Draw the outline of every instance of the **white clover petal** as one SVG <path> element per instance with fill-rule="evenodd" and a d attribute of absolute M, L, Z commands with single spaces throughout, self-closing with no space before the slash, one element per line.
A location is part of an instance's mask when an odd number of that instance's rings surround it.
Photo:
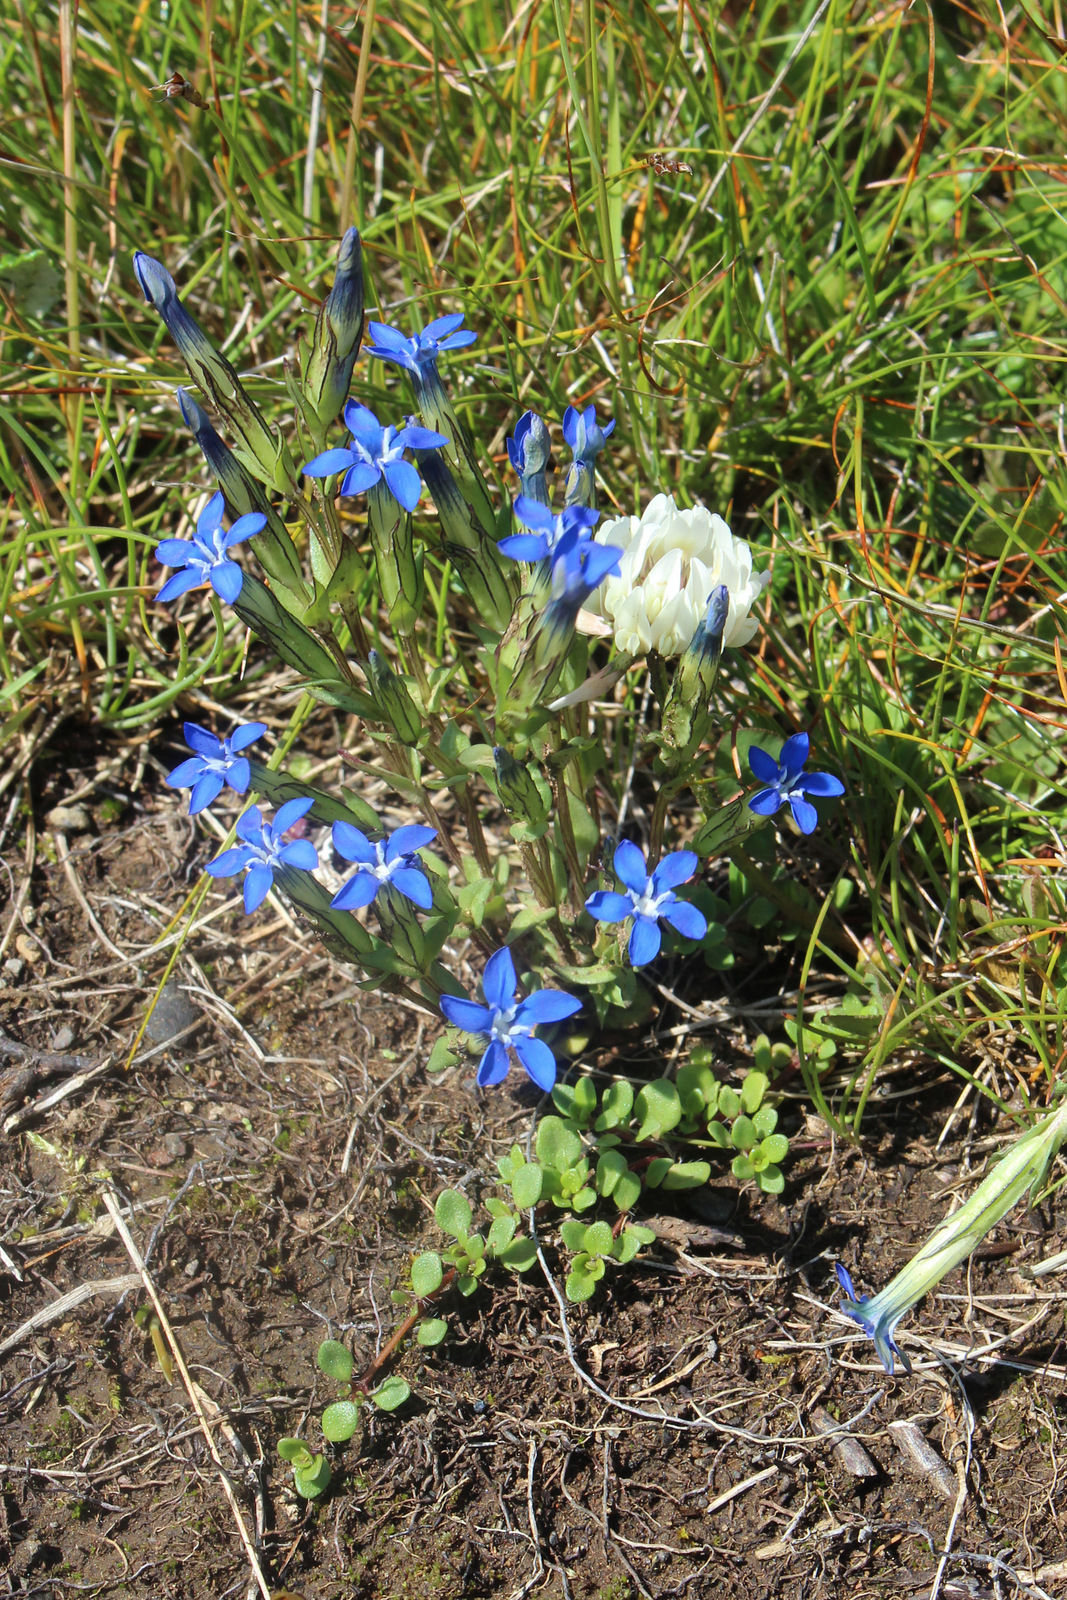
<path fill-rule="evenodd" d="M 602 524 L 595 534 L 597 541 L 622 548 L 619 575 L 607 578 L 587 600 L 588 631 L 598 631 L 594 619 L 611 626 L 618 649 L 637 656 L 653 650 L 665 658 L 677 657 L 687 648 L 703 618 L 712 590 L 725 583 L 730 599 L 723 645 L 734 647 L 748 643 L 758 630 L 758 620 L 749 614 L 769 579 L 769 573 L 752 573 L 752 553 L 746 542 L 733 536 L 725 520 L 701 506 L 679 510 L 671 495 L 657 494 L 640 517 L 624 517 Z"/>

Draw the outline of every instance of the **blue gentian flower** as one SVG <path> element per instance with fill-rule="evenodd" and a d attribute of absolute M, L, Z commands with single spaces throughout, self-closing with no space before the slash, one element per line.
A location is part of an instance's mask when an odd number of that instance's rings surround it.
<path fill-rule="evenodd" d="M 623 552 L 620 547 L 600 544 L 572 527 L 559 541 L 552 559 L 550 580 L 551 596 L 545 608 L 543 626 L 549 635 L 557 638 L 573 630 L 578 614 L 591 594 L 607 576 L 618 573 Z"/>
<path fill-rule="evenodd" d="M 482 978 L 486 1004 L 442 995 L 439 1006 L 448 1021 L 469 1034 L 489 1036 L 489 1043 L 479 1063 L 477 1085 L 484 1088 L 501 1082 L 508 1073 L 513 1050 L 530 1078 L 544 1093 L 552 1090 L 556 1076 L 556 1061 L 549 1047 L 531 1035 L 536 1026 L 565 1019 L 581 1009 L 582 1001 L 562 991 L 542 989 L 516 1001 L 517 978 L 510 951 L 504 947 L 489 958 Z"/>
<path fill-rule="evenodd" d="M 505 439 L 511 465 L 520 478 L 522 496 L 548 506 L 548 496 L 545 471 L 550 455 L 550 436 L 543 419 L 528 409 L 520 418 L 516 426 L 514 436 Z"/>
<path fill-rule="evenodd" d="M 699 856 L 690 851 L 675 852 L 663 857 L 651 875 L 647 873 L 645 857 L 634 843 L 624 840 L 617 847 L 613 858 L 615 871 L 628 891 L 624 894 L 599 890 L 587 899 L 586 908 L 596 920 L 613 924 L 633 917 L 628 950 L 633 967 L 643 966 L 653 960 L 659 952 L 662 938 L 659 921 L 666 921 L 686 938 L 702 939 L 707 931 L 707 921 L 699 909 L 673 894 L 674 888 L 692 878 L 697 870 Z"/>
<path fill-rule="evenodd" d="M 818 824 L 818 812 L 804 796 L 831 797 L 844 793 L 844 784 L 833 775 L 821 772 L 803 774 L 803 768 L 809 755 L 809 735 L 801 731 L 786 740 L 777 761 L 759 747 L 752 746 L 748 753 L 749 765 L 756 778 L 767 786 L 756 794 L 747 804 L 754 813 L 766 816 L 773 815 L 788 802 L 794 822 L 803 834 L 811 834 Z"/>
<path fill-rule="evenodd" d="M 599 512 L 584 506 L 572 506 L 555 516 L 545 504 L 521 494 L 514 502 L 514 514 L 521 524 L 536 531 L 530 534 L 512 535 L 498 542 L 498 548 L 503 555 L 515 560 L 538 562 L 556 554 L 567 535 L 576 535 L 574 542 L 590 541 L 590 531 L 599 518 Z"/>
<path fill-rule="evenodd" d="M 358 863 L 357 870 L 332 899 L 333 908 L 353 910 L 369 905 L 383 888 L 395 889 L 418 907 L 427 911 L 432 905 L 432 887 L 415 853 L 436 838 L 436 830 L 422 825 L 407 825 L 396 829 L 388 839 L 383 839 L 372 845 L 363 833 L 353 825 L 340 821 L 333 824 L 332 835 L 334 848 L 346 859 Z"/>
<path fill-rule="evenodd" d="M 207 873 L 214 877 L 227 877 L 246 869 L 243 894 L 245 911 L 250 914 L 260 906 L 271 888 L 275 871 L 282 865 L 310 871 L 318 866 L 318 858 L 314 845 L 304 837 L 284 843 L 284 835 L 313 805 L 313 798 L 294 798 L 284 803 L 277 811 L 271 823 L 265 824 L 258 806 L 250 807 L 237 822 L 236 833 L 242 843 L 227 850 L 206 866 Z"/>
<path fill-rule="evenodd" d="M 436 319 L 420 332 L 410 337 L 391 326 L 374 321 L 368 321 L 367 328 L 373 342 L 365 345 L 366 352 L 374 356 L 399 365 L 418 377 L 428 368 L 435 368 L 438 352 L 462 348 L 474 342 L 478 336 L 473 330 L 459 329 L 465 317 L 459 312 Z"/>
<path fill-rule="evenodd" d="M 563 435 L 575 458 L 592 464 L 595 457 L 604 447 L 615 426 L 615 420 L 611 418 L 603 428 L 597 422 L 595 405 L 591 404 L 582 411 L 570 405 L 566 409 L 562 423 Z"/>
<path fill-rule="evenodd" d="M 238 754 L 263 736 L 267 730 L 266 723 L 252 722 L 240 725 L 226 738 L 221 740 L 208 730 L 190 722 L 184 722 L 183 728 L 186 744 L 196 753 L 172 770 L 165 780 L 168 785 L 179 788 L 192 787 L 188 815 L 195 815 L 214 802 L 225 784 L 239 794 L 245 794 L 250 782 L 250 765 L 247 758 Z"/>
<path fill-rule="evenodd" d="M 162 565 L 184 569 L 169 578 L 158 592 L 157 600 L 169 601 L 206 582 L 230 605 L 240 596 L 243 579 L 242 569 L 228 557 L 229 549 L 262 531 L 267 518 L 259 512 L 248 513 L 238 518 L 226 533 L 221 526 L 225 501 L 221 492 L 216 492 L 199 515 L 193 540 L 165 539 L 156 546 L 155 557 Z"/>
<path fill-rule="evenodd" d="M 911 1375 L 911 1366 L 907 1355 L 899 1349 L 893 1337 L 896 1325 L 904 1313 L 914 1303 L 914 1299 L 899 1299 L 888 1306 L 881 1296 L 874 1298 L 857 1295 L 849 1271 L 840 1263 L 835 1263 L 835 1270 L 838 1281 L 848 1298 L 842 1305 L 842 1310 L 857 1323 L 872 1340 L 885 1370 L 891 1376 L 894 1372 L 894 1357 L 899 1358 L 906 1372 Z"/>
<path fill-rule="evenodd" d="M 344 497 L 366 492 L 383 478 L 392 495 L 409 512 L 415 509 L 422 492 L 422 483 L 416 468 L 402 458 L 405 449 L 432 449 L 448 443 L 446 436 L 410 422 L 399 429 L 391 425 L 382 426 L 369 408 L 352 399 L 344 406 L 344 418 L 352 437 L 348 448 L 332 448 L 318 455 L 303 468 L 304 475 L 322 477 L 344 472 L 339 492 Z"/>

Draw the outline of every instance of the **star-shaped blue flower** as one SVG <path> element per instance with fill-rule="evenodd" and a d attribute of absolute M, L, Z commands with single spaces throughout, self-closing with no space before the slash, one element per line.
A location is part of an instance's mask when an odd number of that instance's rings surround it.
<path fill-rule="evenodd" d="M 367 328 L 373 342 L 363 346 L 368 353 L 379 358 L 399 365 L 419 377 L 427 368 L 436 368 L 438 352 L 462 348 L 476 341 L 477 335 L 473 330 L 460 329 L 465 315 L 458 313 L 437 318 L 415 335 L 407 336 L 394 327 L 374 321 L 368 321 Z"/>
<path fill-rule="evenodd" d="M 399 428 L 389 425 L 383 427 L 371 409 L 351 399 L 344 407 L 344 418 L 351 434 L 350 447 L 330 449 L 318 455 L 303 468 L 305 476 L 324 477 L 340 472 L 344 473 L 339 492 L 344 497 L 366 492 L 383 478 L 391 494 L 409 512 L 415 509 L 422 492 L 422 483 L 416 468 L 402 457 L 405 449 L 432 449 L 448 443 L 446 436 L 412 423 Z"/>
<path fill-rule="evenodd" d="M 195 815 L 214 802 L 225 784 L 239 794 L 246 793 L 250 782 L 250 766 L 247 758 L 238 754 L 263 736 L 268 729 L 263 722 L 252 722 L 240 725 L 226 738 L 221 740 L 208 730 L 190 722 L 185 722 L 183 728 L 186 744 L 196 753 L 172 770 L 165 780 L 168 785 L 180 788 L 192 787 L 188 815 Z"/>
<path fill-rule="evenodd" d="M 442 995 L 439 1006 L 448 1021 L 469 1034 L 488 1036 L 489 1042 L 478 1067 L 477 1082 L 480 1088 L 497 1084 L 508 1074 L 513 1050 L 533 1082 L 546 1094 L 555 1086 L 556 1061 L 549 1047 L 531 1035 L 536 1026 L 565 1019 L 581 1009 L 582 1001 L 562 991 L 541 989 L 520 1000 L 516 1000 L 517 978 L 510 951 L 505 947 L 488 958 L 483 977 L 484 1005 L 465 999 Z"/>
<path fill-rule="evenodd" d="M 586 900 L 586 909 L 597 920 L 613 924 L 633 917 L 628 947 L 629 958 L 634 967 L 643 966 L 653 960 L 660 951 L 662 937 L 659 921 L 666 921 L 687 939 L 702 939 L 707 931 L 707 920 L 698 909 L 674 894 L 674 888 L 692 878 L 698 868 L 698 855 L 690 851 L 675 852 L 663 857 L 651 875 L 647 873 L 645 857 L 635 844 L 624 840 L 617 846 L 613 860 L 615 872 L 626 887 L 627 894 L 598 890 Z"/>
<path fill-rule="evenodd" d="M 436 838 L 436 830 L 422 825 L 407 825 L 396 829 L 389 838 L 371 844 L 363 833 L 353 825 L 342 821 L 334 823 L 332 833 L 334 848 L 346 859 L 357 863 L 357 871 L 332 898 L 333 908 L 354 910 L 369 905 L 382 889 L 393 888 L 424 911 L 432 906 L 432 887 L 415 853 Z"/>
<path fill-rule="evenodd" d="M 158 591 L 157 600 L 169 601 L 204 583 L 209 583 L 222 600 L 231 605 L 239 597 L 243 581 L 241 566 L 228 558 L 230 549 L 261 531 L 266 523 L 266 516 L 258 512 L 247 513 L 236 520 L 227 533 L 221 527 L 225 501 L 221 492 L 216 492 L 199 515 L 193 540 L 168 539 L 160 542 L 155 549 L 156 559 L 164 565 L 183 569 L 169 578 Z"/>
<path fill-rule="evenodd" d="M 313 798 L 290 799 L 278 809 L 271 824 L 265 823 L 258 807 L 250 807 L 237 822 L 236 833 L 242 843 L 227 850 L 206 866 L 207 873 L 214 877 L 227 877 L 246 869 L 243 895 L 245 912 L 249 914 L 259 907 L 272 887 L 274 874 L 281 864 L 309 871 L 317 867 L 318 859 L 314 844 L 303 838 L 285 842 L 284 835 L 313 806 Z"/>
<path fill-rule="evenodd" d="M 567 535 L 575 535 L 570 543 L 591 542 L 590 531 L 599 519 L 600 512 L 584 506 L 571 506 L 555 516 L 545 504 L 521 494 L 514 502 L 514 512 L 518 521 L 536 532 L 510 536 L 498 542 L 498 548 L 503 555 L 515 560 L 538 562 L 559 552 Z"/>
<path fill-rule="evenodd" d="M 857 1323 L 872 1340 L 885 1370 L 890 1376 L 895 1372 L 894 1357 L 900 1360 L 906 1372 L 910 1375 L 912 1369 L 908 1357 L 897 1345 L 893 1337 L 897 1323 L 912 1302 L 906 1299 L 886 1297 L 886 1291 L 873 1299 L 857 1295 L 849 1271 L 840 1263 L 835 1263 L 835 1270 L 838 1281 L 847 1298 L 840 1308 Z"/>
<path fill-rule="evenodd" d="M 802 834 L 811 834 L 818 824 L 818 812 L 805 796 L 831 797 L 844 793 L 844 784 L 833 775 L 821 772 L 806 774 L 802 771 L 809 755 L 809 735 L 801 731 L 787 739 L 777 761 L 759 747 L 751 747 L 748 754 L 749 765 L 756 779 L 768 786 L 761 790 L 748 802 L 750 811 L 765 816 L 774 815 L 783 805 L 788 804 L 794 821 Z"/>

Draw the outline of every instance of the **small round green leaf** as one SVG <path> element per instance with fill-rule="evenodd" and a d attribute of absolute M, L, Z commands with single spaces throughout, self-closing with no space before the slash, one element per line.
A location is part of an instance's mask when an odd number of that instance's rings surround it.
<path fill-rule="evenodd" d="M 439 1345 L 447 1335 L 448 1327 L 447 1320 L 442 1318 L 434 1318 L 421 1321 L 416 1336 L 418 1345 L 425 1347 L 433 1347 Z"/>
<path fill-rule="evenodd" d="M 440 1257 L 434 1252 L 425 1252 L 415 1257 L 411 1271 L 411 1280 L 413 1292 L 419 1299 L 423 1299 L 437 1292 L 443 1280 L 443 1269 Z"/>
<path fill-rule="evenodd" d="M 359 1407 L 352 1401 L 337 1401 L 327 1407 L 323 1413 L 321 1420 L 322 1431 L 327 1440 L 333 1443 L 344 1442 L 353 1436 L 359 1424 Z"/>
<path fill-rule="evenodd" d="M 567 1170 L 580 1161 L 582 1153 L 582 1144 L 579 1135 L 560 1118 L 552 1115 L 547 1115 L 539 1122 L 536 1139 L 536 1151 L 539 1161 L 544 1165 L 560 1172 Z"/>
<path fill-rule="evenodd" d="M 760 1148 L 770 1162 L 778 1164 L 785 1159 L 788 1153 L 788 1139 L 782 1134 L 772 1134 L 771 1136 L 763 1139 Z"/>
<path fill-rule="evenodd" d="M 335 1340 L 326 1340 L 321 1343 L 317 1352 L 317 1363 L 321 1371 L 327 1376 L 339 1382 L 347 1382 L 351 1377 L 354 1365 L 354 1359 L 347 1347 Z"/>
<path fill-rule="evenodd" d="M 526 1210 L 538 1204 L 542 1196 L 544 1177 L 543 1169 L 537 1163 L 525 1163 L 517 1169 L 511 1182 L 512 1195 L 516 1205 L 522 1210 Z"/>
<path fill-rule="evenodd" d="M 324 1456 L 320 1454 L 314 1457 L 309 1467 L 294 1468 L 294 1486 L 298 1494 L 307 1499 L 317 1498 L 328 1487 L 331 1479 L 331 1469 Z"/>
<path fill-rule="evenodd" d="M 296 1468 L 310 1467 L 314 1459 L 306 1444 L 301 1439 L 293 1437 L 286 1437 L 279 1440 L 277 1446 L 278 1452 L 281 1457 Z"/>
<path fill-rule="evenodd" d="M 639 1124 L 634 1138 L 639 1142 L 660 1138 L 679 1123 L 682 1113 L 681 1101 L 676 1085 L 668 1080 L 656 1080 L 641 1089 L 636 1098 L 633 1112 Z"/>
<path fill-rule="evenodd" d="M 507 1267 L 518 1272 L 524 1272 L 528 1270 L 535 1264 L 537 1257 L 536 1247 L 531 1239 L 523 1237 L 514 1240 L 501 1254 L 500 1258 Z"/>
<path fill-rule="evenodd" d="M 369 1396 L 380 1410 L 390 1412 L 398 1408 L 410 1397 L 411 1389 L 407 1382 L 397 1374 L 391 1374 L 383 1380 L 382 1384 Z"/>
<path fill-rule="evenodd" d="M 471 1205 L 464 1195 L 457 1191 L 445 1190 L 439 1196 L 435 1205 L 435 1218 L 442 1231 L 457 1239 L 465 1237 L 469 1231 L 473 1215 Z"/>

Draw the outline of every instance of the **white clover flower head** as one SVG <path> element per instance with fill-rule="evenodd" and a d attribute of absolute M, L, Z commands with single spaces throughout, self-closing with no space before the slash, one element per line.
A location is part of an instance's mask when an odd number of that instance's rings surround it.
<path fill-rule="evenodd" d="M 586 632 L 613 633 L 617 649 L 637 657 L 653 650 L 666 659 L 680 656 L 690 643 L 706 613 L 709 596 L 717 586 L 725 584 L 729 592 L 729 609 L 723 637 L 724 646 L 736 647 L 750 642 L 759 625 L 750 612 L 771 575 L 753 572 L 751 547 L 733 534 L 725 521 L 702 505 L 680 510 L 671 495 L 656 495 L 641 516 L 603 522 L 594 535 L 598 542 L 623 548 L 619 575 L 607 578 L 585 603 Z"/>

